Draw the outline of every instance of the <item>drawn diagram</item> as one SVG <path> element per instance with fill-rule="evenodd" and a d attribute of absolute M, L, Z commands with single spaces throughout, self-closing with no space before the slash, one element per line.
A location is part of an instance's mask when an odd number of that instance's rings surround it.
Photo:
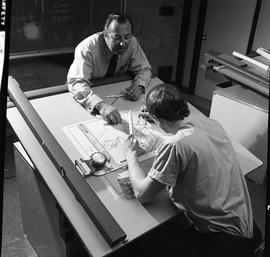
<path fill-rule="evenodd" d="M 63 129 L 66 134 L 80 153 L 81 153 L 83 158 L 89 158 L 93 152 L 97 152 L 97 151 L 105 153 L 105 155 L 110 157 L 118 166 L 125 163 L 125 153 L 123 147 L 123 141 L 129 133 L 127 113 L 122 113 L 122 123 L 115 125 L 108 125 L 104 120 L 98 119 L 92 120 L 81 123 L 68 126 Z M 134 115 L 134 137 L 138 140 L 139 146 L 139 151 L 138 153 L 139 159 L 145 160 L 154 156 L 156 151 L 159 147 L 166 137 L 166 134 L 162 133 L 146 122 L 139 122 L 138 115 Z"/>
<path fill-rule="evenodd" d="M 94 135 L 96 139 L 104 148 L 110 155 L 117 164 L 122 163 L 125 159 L 125 155 L 123 147 L 122 148 L 124 137 L 125 139 L 129 132 L 128 125 L 126 122 L 112 126 L 105 124 L 105 122 L 100 120 L 96 122 L 90 122 L 85 125 L 90 132 Z M 134 128 L 134 136 L 138 141 L 140 150 L 138 154 L 139 156 L 152 151 L 158 146 L 161 142 L 158 137 L 153 134 L 153 131 L 150 130 L 150 127 L 140 125 L 136 125 Z"/>

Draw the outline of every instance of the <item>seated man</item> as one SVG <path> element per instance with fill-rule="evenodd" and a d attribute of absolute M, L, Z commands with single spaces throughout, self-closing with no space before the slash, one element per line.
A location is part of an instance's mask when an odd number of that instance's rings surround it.
<path fill-rule="evenodd" d="M 241 170 L 231 142 L 225 131 L 217 121 L 195 113 L 190 114 L 188 106 L 177 87 L 167 84 L 160 84 L 151 89 L 146 97 L 146 111 L 141 115 L 150 115 L 159 127 L 171 135 L 158 150 L 151 168 L 147 173 L 141 169 L 137 156 L 138 142 L 132 138 L 127 138 L 124 142 L 124 146 L 127 160 L 130 179 L 135 195 L 143 204 L 151 201 L 162 189 L 167 189 L 173 203 L 179 210 L 184 212 L 190 223 L 189 228 L 181 235 L 177 226 L 173 226 L 168 230 L 168 223 L 166 229 L 156 238 L 149 238 L 149 242 L 154 242 L 154 246 L 160 254 L 162 249 L 158 248 L 160 244 L 168 256 L 181 256 L 228 257 L 251 256 L 261 239 L 261 234 L 253 219 L 252 207 L 248 190 L 245 179 Z M 166 242 L 173 234 L 176 238 L 175 245 L 171 239 L 166 249 Z M 191 245 L 192 255 L 188 250 L 184 250 L 187 245 Z M 150 246 L 145 242 L 148 251 Z M 163 232 L 167 230 L 168 234 Z"/>
<path fill-rule="evenodd" d="M 115 124 L 121 121 L 121 117 L 117 109 L 107 103 L 93 92 L 91 88 L 93 85 L 92 79 L 101 78 L 130 72 L 135 75 L 131 87 L 126 90 L 125 94 L 128 99 L 134 101 L 140 98 L 149 82 L 151 78 L 151 67 L 138 41 L 133 34 L 133 25 L 132 21 L 127 15 L 121 14 L 110 14 L 107 19 L 104 27 L 104 31 L 96 33 L 83 40 L 76 48 L 74 60 L 70 67 L 67 77 L 68 88 L 75 99 L 87 109 L 91 111 L 98 111 L 101 116 L 109 123 Z"/>

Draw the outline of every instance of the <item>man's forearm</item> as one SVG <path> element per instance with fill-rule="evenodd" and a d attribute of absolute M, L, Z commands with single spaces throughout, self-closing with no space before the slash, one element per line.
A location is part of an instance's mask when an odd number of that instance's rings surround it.
<path fill-rule="evenodd" d="M 70 79 L 67 81 L 68 87 L 68 89 L 72 95 L 74 99 L 87 109 L 93 111 L 98 103 L 103 102 L 103 98 L 102 100 L 100 97 L 93 93 L 93 90 L 91 89 L 91 85 L 83 80 L 79 79 Z"/>
<path fill-rule="evenodd" d="M 143 69 L 139 71 L 138 72 L 134 78 L 134 80 L 133 80 L 135 85 L 140 85 L 144 87 L 145 89 L 148 86 L 151 79 L 152 73 L 151 74 L 151 70 L 150 68 L 146 68 L 144 69 Z"/>
<path fill-rule="evenodd" d="M 136 197 L 139 197 L 145 190 L 145 188 L 143 186 L 143 182 L 146 176 L 145 172 L 142 169 L 138 160 L 135 150 L 127 155 L 127 159 L 128 165 L 129 174 L 133 189 Z"/>

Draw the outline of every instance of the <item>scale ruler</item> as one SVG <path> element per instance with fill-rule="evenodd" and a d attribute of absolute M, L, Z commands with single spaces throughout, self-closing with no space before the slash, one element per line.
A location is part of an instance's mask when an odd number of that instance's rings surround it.
<path fill-rule="evenodd" d="M 89 141 L 93 144 L 97 151 L 103 153 L 109 161 L 113 161 L 113 160 L 112 156 L 108 153 L 95 137 L 90 131 L 85 124 L 79 124 L 78 126 L 81 131 Z"/>
<path fill-rule="evenodd" d="M 92 133 L 89 129 L 86 124 L 82 123 L 78 124 L 78 128 L 94 147 L 97 151 L 103 153 L 106 157 L 108 161 L 106 164 L 104 169 L 96 174 L 97 176 L 100 172 L 100 176 L 117 170 L 126 170 L 128 166 L 126 160 L 121 161 L 121 163 L 117 163 L 113 158 L 111 155 L 103 146 L 98 140 Z M 139 162 L 143 162 L 150 159 L 155 157 L 156 153 L 157 149 L 150 151 L 138 156 L 138 158 Z"/>
<path fill-rule="evenodd" d="M 125 163 L 121 164 L 117 164 L 109 153 L 96 138 L 87 127 L 85 124 L 79 124 L 78 127 L 84 135 L 90 142 L 96 148 L 97 152 L 103 153 L 106 157 L 107 161 L 104 168 L 101 170 L 94 173 L 97 175 L 104 175 L 108 173 L 124 167 L 127 165 Z"/>

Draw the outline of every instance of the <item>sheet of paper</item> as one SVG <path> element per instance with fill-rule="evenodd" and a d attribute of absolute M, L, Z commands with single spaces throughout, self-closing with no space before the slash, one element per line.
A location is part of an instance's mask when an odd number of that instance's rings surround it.
<path fill-rule="evenodd" d="M 85 160 L 90 157 L 92 153 L 105 150 L 117 164 L 121 164 L 125 162 L 125 154 L 122 142 L 129 134 L 128 112 L 121 113 L 122 121 L 120 124 L 114 125 L 110 125 L 105 121 L 101 119 L 94 119 L 65 127 L 63 129 L 67 136 L 82 155 Z M 153 157 L 154 154 L 166 137 L 166 135 L 156 128 L 143 120 L 138 118 L 138 110 L 132 111 L 134 136 L 138 141 L 140 150 L 138 154 L 140 159 L 145 159 Z"/>

